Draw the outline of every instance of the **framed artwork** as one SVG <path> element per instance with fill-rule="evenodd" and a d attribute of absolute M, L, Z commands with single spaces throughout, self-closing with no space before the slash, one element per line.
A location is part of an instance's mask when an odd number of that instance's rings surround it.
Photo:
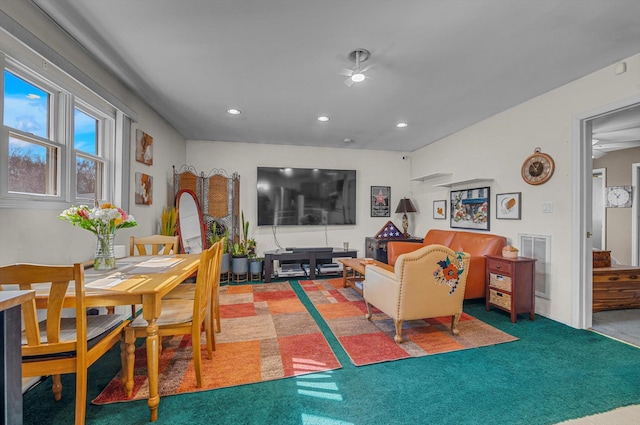
<path fill-rule="evenodd" d="M 469 189 L 450 192 L 450 228 L 457 228 L 489 231 L 490 227 L 490 188 L 487 187 Z"/>
<path fill-rule="evenodd" d="M 371 217 L 390 217 L 390 187 L 386 186 L 371 186 Z"/>
<path fill-rule="evenodd" d="M 150 205 L 152 204 L 153 188 L 153 177 L 147 174 L 136 172 L 135 175 L 135 204 Z"/>
<path fill-rule="evenodd" d="M 438 201 L 433 201 L 433 218 L 436 219 L 446 219 L 446 200 L 436 200 Z"/>
<path fill-rule="evenodd" d="M 135 153 L 136 161 L 149 165 L 153 165 L 153 137 L 139 129 L 136 129 L 136 151 Z"/>
<path fill-rule="evenodd" d="M 517 220 L 521 219 L 521 192 L 516 192 L 512 193 L 496 194 L 496 219 L 510 219 Z"/>

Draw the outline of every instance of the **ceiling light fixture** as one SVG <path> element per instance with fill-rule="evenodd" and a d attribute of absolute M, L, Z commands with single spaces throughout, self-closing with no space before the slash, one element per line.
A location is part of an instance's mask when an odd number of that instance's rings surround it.
<path fill-rule="evenodd" d="M 329 121 L 331 119 L 327 116 L 319 116 L 317 119 L 318 121 L 325 122 Z"/>
<path fill-rule="evenodd" d="M 228 109 L 227 112 L 228 113 L 232 115 L 237 115 L 241 114 L 241 111 L 239 109 L 231 108 L 232 109 Z"/>
<path fill-rule="evenodd" d="M 360 72 L 356 73 L 355 73 L 350 77 L 351 79 L 351 81 L 355 82 L 355 83 L 364 81 L 365 79 L 365 75 Z"/>
<path fill-rule="evenodd" d="M 405 128 L 409 125 L 405 122 L 400 122 L 396 124 L 396 127 L 399 128 Z"/>

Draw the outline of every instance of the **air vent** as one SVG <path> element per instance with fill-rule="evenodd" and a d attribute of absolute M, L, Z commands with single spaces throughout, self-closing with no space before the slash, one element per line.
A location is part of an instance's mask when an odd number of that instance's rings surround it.
<path fill-rule="evenodd" d="M 524 257 L 533 258 L 537 260 L 535 264 L 535 295 L 543 298 L 550 299 L 550 235 L 519 234 L 520 255 Z"/>

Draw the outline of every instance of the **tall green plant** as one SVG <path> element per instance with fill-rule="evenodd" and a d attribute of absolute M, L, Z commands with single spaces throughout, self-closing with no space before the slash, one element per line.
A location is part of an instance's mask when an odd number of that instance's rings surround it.
<path fill-rule="evenodd" d="M 175 234 L 177 219 L 177 210 L 173 207 L 164 207 L 161 217 L 161 226 L 160 233 L 163 235 L 172 236 Z"/>
<path fill-rule="evenodd" d="M 209 238 L 209 242 L 210 242 L 212 246 L 215 242 L 216 243 L 222 239 L 222 238 L 219 234 L 218 236 L 217 227 L 217 222 L 213 221 L 211 225 L 211 228 L 212 234 Z M 226 241 L 224 245 L 223 246 L 223 253 L 227 253 L 229 250 L 230 241 L 229 240 L 229 229 L 225 227 L 225 231 L 223 237 L 224 237 Z"/>

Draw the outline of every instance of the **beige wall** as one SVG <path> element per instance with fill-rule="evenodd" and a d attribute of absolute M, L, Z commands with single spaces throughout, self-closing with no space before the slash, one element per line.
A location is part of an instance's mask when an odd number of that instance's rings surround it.
<path fill-rule="evenodd" d="M 611 255 L 622 264 L 631 265 L 632 221 L 632 208 L 606 208 L 606 249 L 611 251 Z M 599 159 L 593 160 L 593 168 L 602 168 L 606 169 L 606 187 L 619 186 L 628 186 L 632 185 L 632 164 L 636 163 L 640 163 L 640 148 L 634 148 L 609 153 Z M 636 198 L 633 202 L 639 202 Z"/>
<path fill-rule="evenodd" d="M 574 180 L 581 177 L 577 174 L 577 159 L 572 157 L 572 126 L 574 118 L 587 112 L 640 94 L 640 54 L 626 59 L 628 72 L 616 76 L 613 69 L 615 64 L 517 106 L 419 150 L 413 154 L 414 176 L 437 172 L 452 172 L 454 180 L 477 178 L 492 178 L 491 191 L 494 202 L 496 193 L 522 192 L 522 220 L 495 220 L 495 208 L 491 213 L 491 232 L 504 235 L 517 244 L 519 232 L 551 236 L 551 296 L 549 300 L 536 298 L 536 312 L 565 323 L 572 323 L 572 272 L 572 236 L 573 218 Z M 531 186 L 522 181 L 520 169 L 524 160 L 537 146 L 552 156 L 557 166 L 554 175 L 545 185 Z M 447 189 L 434 188 L 432 182 L 414 182 L 413 194 L 422 205 L 436 199 L 447 199 Z M 448 222 L 430 220 L 428 215 L 420 214 L 417 225 L 421 228 L 448 228 Z M 553 204 L 553 213 L 542 213 L 542 205 L 545 201 Z"/>
<path fill-rule="evenodd" d="M 66 58 L 131 108 L 138 113 L 138 122 L 132 124 L 132 139 L 134 139 L 136 129 L 140 128 L 154 137 L 154 165 L 150 166 L 136 162 L 134 158 L 135 143 L 132 143 L 131 162 L 131 175 L 141 171 L 154 177 L 153 204 L 149 206 L 135 205 L 133 177 L 130 186 L 130 211 L 139 223 L 138 227 L 120 230 L 116 235 L 116 243 L 128 245 L 129 235 L 144 235 L 156 232 L 162 208 L 172 202 L 168 188 L 172 178 L 172 164 L 185 162 L 185 139 L 151 108 L 109 74 L 82 49 L 47 19 L 39 14 L 28 1 L 16 0 L 3 0 L 2 10 Z M 42 209 L 24 209 L 0 208 L 0 233 L 3 242 L 0 246 L 0 264 L 8 264 L 16 262 L 31 262 L 59 264 L 89 260 L 94 256 L 95 239 L 91 233 L 57 219 L 58 210 L 43 205 Z M 4 51 L 2 40 L 7 38 L 5 34 L 0 35 L 0 51 Z"/>
<path fill-rule="evenodd" d="M 250 236 L 256 239 L 258 253 L 278 248 L 277 241 L 281 247 L 302 246 L 328 246 L 341 247 L 343 242 L 348 242 L 364 256 L 364 237 L 375 235 L 389 220 L 401 228 L 401 215 L 393 212 L 400 199 L 405 196 L 411 196 L 409 181 L 410 171 L 407 162 L 402 160 L 403 153 L 371 150 L 337 149 L 204 141 L 187 141 L 187 163 L 195 167 L 197 171 L 207 174 L 214 168 L 223 169 L 229 174 L 236 172 L 240 174 L 240 206 L 250 224 Z M 257 166 L 343 169 L 356 170 L 357 176 L 357 188 L 356 225 L 326 226 L 278 226 L 275 239 L 270 226 L 257 226 Z M 391 218 L 370 218 L 370 186 L 391 186 Z M 409 233 L 424 234 L 425 229 L 410 225 Z"/>

